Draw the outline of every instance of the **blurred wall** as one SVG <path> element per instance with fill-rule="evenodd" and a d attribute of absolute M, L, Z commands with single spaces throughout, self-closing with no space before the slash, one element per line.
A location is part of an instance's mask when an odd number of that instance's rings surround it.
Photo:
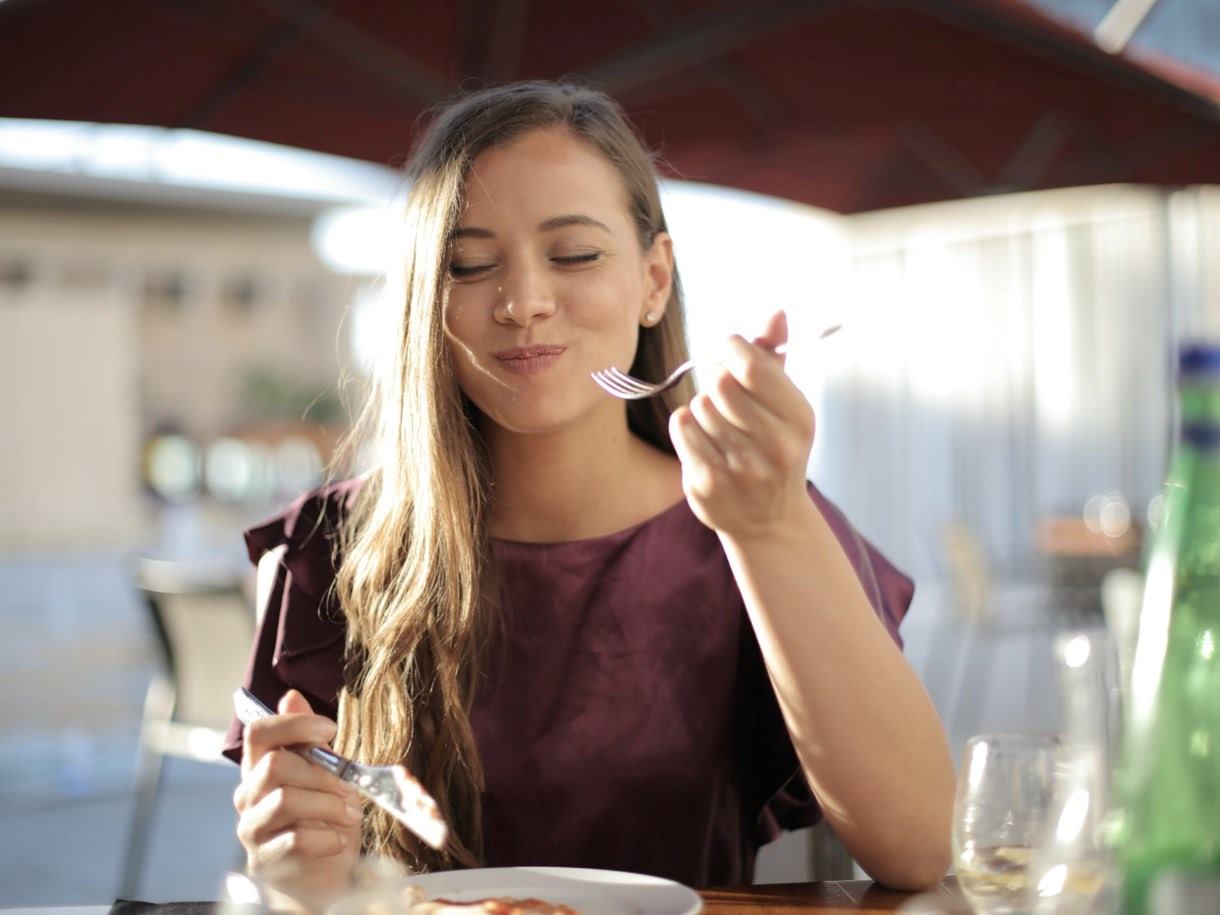
<path fill-rule="evenodd" d="M 134 305 L 116 289 L 82 292 L 36 284 L 23 291 L 0 290 L 0 437 L 0 478 L 4 491 L 0 504 L 0 549 L 61 547 L 129 540 L 140 533 L 138 468 L 141 421 L 137 393 L 137 323 Z"/>
<path fill-rule="evenodd" d="M 309 242 L 309 219 L 64 200 L 12 202 L 0 197 L 0 478 L 0 550 L 69 549 L 130 544 L 145 534 L 147 500 L 142 499 L 142 448 L 152 433 L 175 430 L 201 442 L 271 423 L 291 423 L 334 391 L 342 343 L 337 333 L 351 289 L 316 260 Z"/>

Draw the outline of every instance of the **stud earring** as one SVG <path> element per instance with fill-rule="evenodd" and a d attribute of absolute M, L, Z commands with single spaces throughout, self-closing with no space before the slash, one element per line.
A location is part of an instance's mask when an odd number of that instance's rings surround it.
<path fill-rule="evenodd" d="M 647 311 L 644 317 L 644 321 L 645 325 L 650 326 L 656 323 L 658 317 L 654 311 Z"/>

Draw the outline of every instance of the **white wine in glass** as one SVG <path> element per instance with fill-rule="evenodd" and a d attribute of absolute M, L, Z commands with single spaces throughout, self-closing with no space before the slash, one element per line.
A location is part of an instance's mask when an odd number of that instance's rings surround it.
<path fill-rule="evenodd" d="M 1055 784 L 1058 741 L 1054 736 L 1031 734 L 978 735 L 968 741 L 958 782 L 954 821 L 954 848 L 956 873 L 960 887 L 976 911 L 993 915 L 1015 915 L 1029 911 L 1031 895 L 1029 883 L 1038 842 L 1042 840 Z"/>

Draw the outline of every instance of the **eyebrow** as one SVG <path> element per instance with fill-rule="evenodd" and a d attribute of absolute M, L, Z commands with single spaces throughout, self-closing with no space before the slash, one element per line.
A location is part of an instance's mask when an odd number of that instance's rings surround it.
<path fill-rule="evenodd" d="M 539 232 L 547 232 L 571 226 L 586 226 L 603 230 L 608 234 L 612 231 L 605 224 L 594 218 L 583 214 L 567 214 L 546 219 L 537 226 Z M 455 230 L 451 236 L 451 240 L 456 240 L 462 238 L 481 238 L 488 239 L 495 238 L 495 234 L 488 229 L 477 227 L 462 227 Z"/>

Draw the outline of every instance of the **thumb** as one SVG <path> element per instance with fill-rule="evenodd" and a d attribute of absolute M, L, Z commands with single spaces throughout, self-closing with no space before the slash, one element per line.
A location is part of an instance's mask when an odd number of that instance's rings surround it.
<path fill-rule="evenodd" d="M 768 319 L 761 334 L 755 337 L 752 342 L 756 345 L 772 351 L 788 341 L 789 333 L 786 311 L 780 310 L 773 313 Z"/>
<path fill-rule="evenodd" d="M 282 714 L 309 714 L 313 711 L 308 701 L 300 692 L 294 689 L 290 689 L 282 695 L 277 705 L 278 712 Z"/>

